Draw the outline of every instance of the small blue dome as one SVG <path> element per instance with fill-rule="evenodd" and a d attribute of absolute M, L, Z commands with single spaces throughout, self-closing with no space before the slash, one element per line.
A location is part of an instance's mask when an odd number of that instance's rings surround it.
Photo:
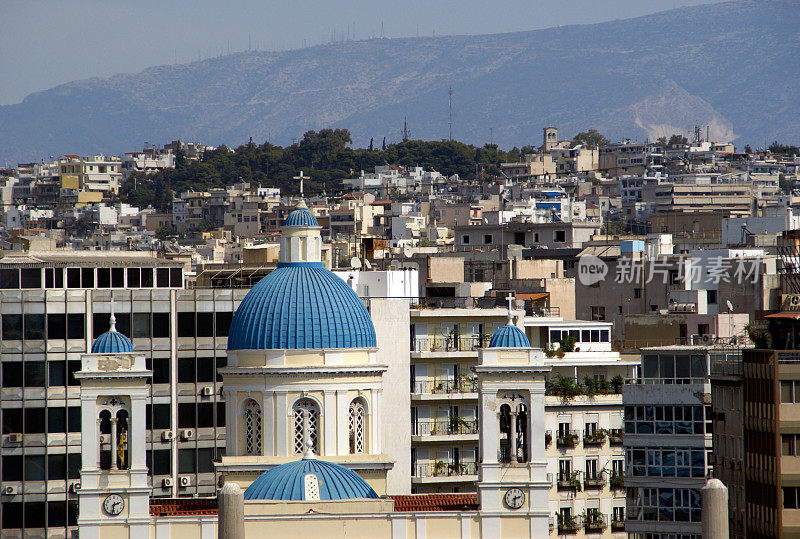
<path fill-rule="evenodd" d="M 314 227 L 319 226 L 315 216 L 306 208 L 298 208 L 289 213 L 289 214 L 284 222 L 284 226 L 293 226 L 308 227 L 312 226 Z"/>
<path fill-rule="evenodd" d="M 133 343 L 123 334 L 113 329 L 100 335 L 93 343 L 91 349 L 91 353 L 96 354 L 133 353 Z"/>
<path fill-rule="evenodd" d="M 505 325 L 496 330 L 492 335 L 488 348 L 511 348 L 522 347 L 527 348 L 531 346 L 526 334 L 516 326 L 512 325 Z"/>
<path fill-rule="evenodd" d="M 370 315 L 360 298 L 345 282 L 319 263 L 289 263 L 280 263 L 277 269 L 259 281 L 245 297 L 235 312 L 229 333 L 228 350 L 299 349 L 352 348 L 376 347 L 375 331 Z"/>
<path fill-rule="evenodd" d="M 316 476 L 318 484 L 320 500 L 336 500 L 374 498 L 380 498 L 373 489 L 359 476 L 351 470 L 336 464 L 311 458 L 306 458 L 301 460 L 280 465 L 263 473 L 244 491 L 244 500 L 285 500 L 300 501 L 305 500 L 305 479 L 308 474 Z"/>

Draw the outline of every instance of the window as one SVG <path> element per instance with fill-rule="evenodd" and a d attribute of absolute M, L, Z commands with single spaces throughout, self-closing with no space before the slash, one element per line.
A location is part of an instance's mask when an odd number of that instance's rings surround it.
<path fill-rule="evenodd" d="M 320 454 L 319 449 L 318 431 L 319 425 L 319 409 L 315 402 L 310 399 L 305 398 L 297 401 L 293 407 L 294 436 L 293 445 L 293 450 L 295 454 L 303 454 L 305 450 L 304 442 L 307 431 L 312 449 L 316 454 Z"/>
<path fill-rule="evenodd" d="M 25 455 L 24 460 L 24 475 L 25 481 L 42 481 L 46 480 L 45 455 Z"/>
<path fill-rule="evenodd" d="M 798 453 L 800 442 L 800 434 L 781 434 L 782 450 L 782 455 L 787 456 L 799 456 Z"/>
<path fill-rule="evenodd" d="M 43 340 L 45 331 L 45 314 L 24 314 L 24 339 L 29 340 Z"/>
<path fill-rule="evenodd" d="M 4 314 L 2 317 L 2 340 L 22 340 L 22 315 L 16 314 Z"/>
<path fill-rule="evenodd" d="M 195 337 L 195 312 L 178 312 L 177 318 L 178 326 L 178 337 Z"/>
<path fill-rule="evenodd" d="M 56 288 L 64 288 L 63 277 L 64 273 L 62 268 L 44 268 L 45 282 L 45 288 L 49 289 Z"/>
<path fill-rule="evenodd" d="M 38 289 L 42 288 L 42 274 L 41 269 L 37 268 L 35 269 L 22 269 L 21 272 L 20 287 L 28 289 Z"/>
<path fill-rule="evenodd" d="M 159 288 L 165 288 L 170 286 L 170 268 L 157 268 L 156 273 L 156 286 Z"/>
<path fill-rule="evenodd" d="M 561 243 L 566 242 L 566 231 L 562 230 L 555 230 L 553 236 L 554 242 Z"/>
<path fill-rule="evenodd" d="M 366 407 L 361 399 L 356 399 L 350 403 L 349 412 L 349 437 L 350 453 L 364 453 L 366 445 Z"/>
<path fill-rule="evenodd" d="M 225 403 L 223 402 L 216 402 L 217 412 L 217 427 L 225 427 L 226 423 L 225 418 L 226 418 Z"/>
<path fill-rule="evenodd" d="M 468 235 L 463 235 L 462 238 L 462 244 L 467 245 L 471 244 L 470 243 L 470 236 Z"/>
<path fill-rule="evenodd" d="M 261 407 L 254 399 L 247 399 L 244 403 L 244 420 L 245 454 L 250 455 L 262 455 L 263 432 L 262 427 L 262 412 Z"/>
<path fill-rule="evenodd" d="M 178 428 L 196 428 L 196 414 L 195 403 L 178 403 Z"/>
<path fill-rule="evenodd" d="M 642 295 L 642 289 L 640 288 L 634 288 L 634 299 L 641 299 Z"/>
<path fill-rule="evenodd" d="M 131 313 L 131 334 L 133 338 L 149 338 L 151 335 L 151 313 Z"/>
<path fill-rule="evenodd" d="M 24 411 L 24 432 L 27 434 L 41 434 L 45 433 L 45 407 L 27 407 Z"/>
<path fill-rule="evenodd" d="M 717 304 L 717 290 L 707 290 L 707 303 L 710 304 Z"/>
<path fill-rule="evenodd" d="M 800 508 L 800 487 L 782 487 L 783 495 L 783 509 L 796 509 Z"/>
<path fill-rule="evenodd" d="M 170 268 L 170 281 L 169 285 L 174 288 L 178 288 L 182 287 L 183 282 L 182 275 L 182 268 Z"/>
<path fill-rule="evenodd" d="M 66 454 L 52 454 L 48 456 L 48 480 L 62 480 L 66 479 L 67 465 L 67 458 Z"/>
<path fill-rule="evenodd" d="M 493 238 L 492 234 L 484 234 L 483 239 L 483 243 L 486 245 L 492 244 L 493 242 Z"/>
<path fill-rule="evenodd" d="M 170 404 L 154 404 L 152 407 L 152 429 L 170 429 L 171 425 L 170 410 Z"/>
<path fill-rule="evenodd" d="M 197 458 L 195 449 L 179 449 L 178 454 L 178 474 L 193 474 L 197 472 Z"/>
<path fill-rule="evenodd" d="M 2 269 L 0 272 L 0 289 L 19 289 L 20 285 L 19 270 L 17 269 Z"/>
<path fill-rule="evenodd" d="M 232 320 L 233 316 L 233 312 L 215 312 L 216 322 L 216 336 L 227 337 Z"/>
<path fill-rule="evenodd" d="M 23 387 L 23 362 L 2 362 L 2 387 L 6 388 L 13 387 Z"/>
<path fill-rule="evenodd" d="M 46 377 L 46 363 L 43 361 L 26 361 L 24 364 L 24 381 L 25 387 L 45 387 L 46 383 L 45 381 Z"/>
<path fill-rule="evenodd" d="M 71 313 L 67 315 L 67 339 L 84 339 L 86 331 L 85 328 L 85 313 Z"/>
<path fill-rule="evenodd" d="M 210 402 L 202 402 L 197 404 L 197 428 L 214 428 L 214 403 Z"/>
<path fill-rule="evenodd" d="M 152 475 L 171 475 L 171 466 L 172 462 L 171 455 L 171 451 L 167 449 L 168 450 L 158 450 L 148 451 L 147 455 L 151 458 L 148 464 Z"/>
<path fill-rule="evenodd" d="M 50 407 L 47 409 L 48 425 L 47 429 L 48 433 L 65 433 L 67 430 L 67 411 L 65 407 Z"/>
<path fill-rule="evenodd" d="M 127 268 L 127 284 L 128 288 L 139 288 L 141 285 L 141 268 Z"/>
<path fill-rule="evenodd" d="M 153 374 L 152 383 L 154 384 L 166 384 L 170 383 L 170 360 L 167 358 L 152 358 L 152 365 Z"/>
<path fill-rule="evenodd" d="M 197 463 L 198 473 L 213 473 L 214 471 L 213 463 L 214 457 L 214 447 L 210 448 L 198 448 L 197 453 Z"/>
<path fill-rule="evenodd" d="M 4 455 L 2 458 L 3 469 L 2 467 L 2 481 L 23 481 L 23 459 L 22 455 Z"/>
<path fill-rule="evenodd" d="M 201 383 L 206 382 L 214 382 L 215 378 L 215 361 L 213 357 L 200 357 L 196 359 L 197 367 L 197 382 Z"/>
<path fill-rule="evenodd" d="M 800 380 L 781 380 L 780 383 L 781 399 L 781 403 L 800 403 Z"/>
<path fill-rule="evenodd" d="M 152 315 L 152 338 L 170 338 L 170 313 L 153 312 Z"/>
<path fill-rule="evenodd" d="M 153 277 L 153 268 L 141 268 L 141 288 L 152 288 L 154 280 Z"/>
<path fill-rule="evenodd" d="M 196 315 L 197 333 L 197 337 L 213 337 L 214 333 L 213 329 L 214 313 L 210 312 L 197 312 Z"/>
<path fill-rule="evenodd" d="M 195 364 L 195 358 L 191 357 L 187 358 L 178 358 L 178 383 L 193 383 L 196 381 Z"/>
<path fill-rule="evenodd" d="M 67 323 L 66 314 L 47 314 L 47 339 L 66 339 Z"/>

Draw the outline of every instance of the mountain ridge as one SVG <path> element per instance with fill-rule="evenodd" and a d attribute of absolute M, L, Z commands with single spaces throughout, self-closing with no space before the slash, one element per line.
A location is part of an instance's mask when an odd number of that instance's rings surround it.
<path fill-rule="evenodd" d="M 144 141 L 197 140 L 211 144 L 239 145 L 251 137 L 284 145 L 308 130 L 342 126 L 352 131 L 355 145 L 366 146 L 371 138 L 398 141 L 404 116 L 408 118 L 413 138 L 436 139 L 448 137 L 448 88 L 453 86 L 454 138 L 481 145 L 491 139 L 505 147 L 539 144 L 543 125 L 557 125 L 565 135 L 595 127 L 611 139 L 655 137 L 685 131 L 693 124 L 710 125 L 715 138 L 760 144 L 775 139 L 796 143 L 800 121 L 800 91 L 793 82 L 800 72 L 800 37 L 795 29 L 800 18 L 799 2 L 780 0 L 743 0 L 671 10 L 630 19 L 500 34 L 363 40 L 275 52 L 245 51 L 183 64 L 154 66 L 141 71 L 70 82 L 27 96 L 20 104 L 0 106 L 0 159 L 25 161 L 63 153 L 117 153 L 137 149 Z"/>

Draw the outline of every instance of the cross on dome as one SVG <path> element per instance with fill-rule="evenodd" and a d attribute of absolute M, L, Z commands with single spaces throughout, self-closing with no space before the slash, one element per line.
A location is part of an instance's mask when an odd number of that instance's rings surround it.
<path fill-rule="evenodd" d="M 512 304 L 512 302 L 515 298 L 515 296 L 509 292 L 505 299 L 507 300 L 508 304 L 508 318 L 507 325 L 513 325 Z"/>
<path fill-rule="evenodd" d="M 304 176 L 302 169 L 298 176 L 292 178 L 296 180 L 299 180 L 300 184 L 299 188 L 300 192 L 300 202 L 298 203 L 297 208 L 305 208 L 307 207 L 304 200 L 304 185 L 303 183 L 304 179 L 309 179 L 309 177 Z"/>

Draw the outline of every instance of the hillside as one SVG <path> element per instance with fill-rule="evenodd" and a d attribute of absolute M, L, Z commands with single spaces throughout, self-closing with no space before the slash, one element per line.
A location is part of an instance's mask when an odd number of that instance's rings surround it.
<path fill-rule="evenodd" d="M 558 125 L 564 137 L 589 128 L 597 128 L 612 140 L 661 136 L 687 131 L 692 124 L 710 124 L 714 138 L 758 145 L 775 139 L 794 144 L 800 139 L 800 87 L 796 83 L 800 70 L 800 4 L 793 0 L 740 1 L 680 9 L 633 19 L 508 34 L 356 41 L 277 53 L 249 51 L 187 64 L 155 67 L 137 73 L 73 82 L 30 95 L 20 104 L 0 106 L 0 161 L 21 161 L 68 153 L 114 153 L 141 148 L 144 141 L 165 142 L 178 138 L 232 146 L 252 139 L 286 144 L 311 129 L 348 127 L 357 146 L 400 139 L 403 117 L 407 116 L 413 138 L 439 139 L 447 136 L 447 88 L 453 87 L 454 137 L 469 143 L 488 143 L 491 127 L 494 141 L 504 147 L 539 144 L 543 125 Z"/>

